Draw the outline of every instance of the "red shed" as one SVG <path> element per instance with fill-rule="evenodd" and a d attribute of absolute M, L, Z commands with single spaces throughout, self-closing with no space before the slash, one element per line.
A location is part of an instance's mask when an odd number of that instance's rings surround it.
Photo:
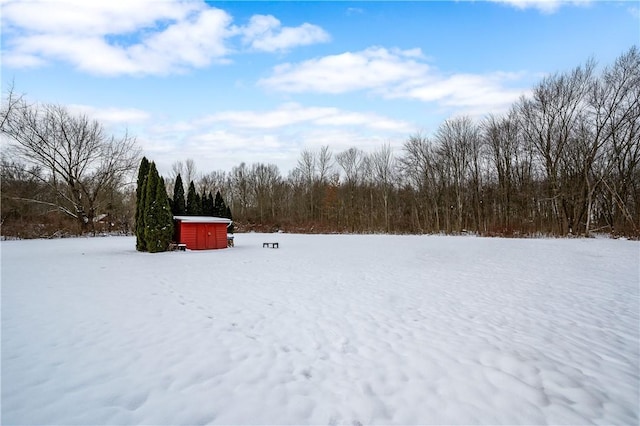
<path fill-rule="evenodd" d="M 174 216 L 175 241 L 180 244 L 185 244 L 188 249 L 198 250 L 209 249 L 218 249 L 227 247 L 227 228 L 232 220 L 226 218 L 197 216 Z"/>

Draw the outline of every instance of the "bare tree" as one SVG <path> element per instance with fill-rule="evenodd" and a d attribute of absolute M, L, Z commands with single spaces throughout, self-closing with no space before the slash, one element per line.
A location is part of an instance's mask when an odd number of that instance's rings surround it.
<path fill-rule="evenodd" d="M 343 152 L 337 154 L 336 159 L 337 164 L 340 166 L 344 174 L 344 181 L 349 184 L 357 184 L 360 180 L 361 166 L 365 156 L 364 152 L 362 150 L 352 147 Z"/>
<path fill-rule="evenodd" d="M 513 112 L 507 116 L 499 117 L 491 115 L 485 119 L 482 126 L 483 138 L 487 147 L 490 160 L 497 175 L 498 193 L 499 202 L 497 208 L 498 222 L 501 228 L 507 230 L 512 227 L 512 218 L 514 207 L 513 200 L 515 184 L 515 178 L 521 146 L 518 124 Z"/>
<path fill-rule="evenodd" d="M 586 96 L 591 85 L 593 72 L 595 65 L 594 61 L 588 61 L 584 66 L 580 66 L 567 73 L 557 74 L 544 78 L 539 84 L 534 87 L 532 98 L 522 98 L 518 105 L 523 135 L 536 151 L 545 170 L 548 182 L 548 198 L 551 208 L 551 213 L 559 222 L 559 233 L 572 233 L 575 225 L 574 218 L 570 211 L 573 206 L 571 202 L 563 191 L 561 168 L 564 158 L 567 154 L 567 148 L 575 134 L 580 118 L 586 104 Z"/>
<path fill-rule="evenodd" d="M 230 176 L 232 195 L 234 202 L 234 206 L 238 204 L 239 210 L 239 217 L 246 218 L 247 211 L 251 203 L 250 183 L 249 182 L 249 171 L 245 163 L 243 161 L 240 165 L 233 168 Z"/>
<path fill-rule="evenodd" d="M 395 180 L 396 162 L 392 154 L 391 148 L 389 144 L 385 144 L 378 150 L 372 153 L 371 158 L 371 163 L 373 171 L 374 180 L 380 187 L 383 201 L 384 223 L 384 228 L 385 232 L 390 232 L 389 215 L 389 195 Z"/>
<path fill-rule="evenodd" d="M 185 161 L 178 160 L 174 162 L 171 166 L 171 170 L 169 178 L 170 183 L 174 181 L 178 174 L 180 174 L 183 181 L 187 186 L 192 181 L 196 182 L 198 180 L 197 173 L 197 167 L 195 161 L 190 158 Z"/>
<path fill-rule="evenodd" d="M 420 232 L 431 231 L 440 231 L 440 218 L 438 202 L 440 193 L 439 189 L 441 180 L 438 168 L 438 158 L 432 141 L 420 132 L 408 138 L 403 147 L 403 154 L 399 159 L 401 172 L 415 192 L 416 204 L 414 211 L 415 221 Z"/>
<path fill-rule="evenodd" d="M 74 116 L 63 106 L 50 104 L 40 105 L 29 105 L 22 98 L 12 103 L 10 94 L 0 113 L 2 126 L 0 130 L 8 139 L 10 152 L 30 165 L 40 167 L 43 173 L 42 180 L 54 191 L 55 197 L 46 201 L 34 200 L 29 201 L 49 204 L 77 220 L 83 231 L 94 229 L 94 219 L 103 207 L 103 193 L 121 188 L 127 183 L 131 173 L 136 169 L 140 153 L 135 140 L 127 134 L 119 138 L 107 135 L 102 125 L 84 115 Z"/>
<path fill-rule="evenodd" d="M 183 180 L 184 181 L 186 177 L 184 171 L 185 171 L 184 167 L 184 163 L 180 160 L 176 160 L 172 165 L 171 168 L 170 179 L 175 180 L 175 178 L 180 174 Z M 187 185 L 188 185 L 190 181 L 187 181 Z"/>
<path fill-rule="evenodd" d="M 595 205 L 595 195 L 602 188 L 605 193 L 609 193 L 613 205 L 617 207 L 636 233 L 640 225 L 635 223 L 631 210 L 639 213 L 637 180 L 633 176 L 638 174 L 638 166 L 640 162 L 640 50 L 635 46 L 619 57 L 612 66 L 606 67 L 601 78 L 594 81 L 589 98 L 590 109 L 587 118 L 591 135 L 584 145 L 586 161 L 584 169 L 584 181 L 588 197 L 587 216 L 585 232 L 589 233 Z M 635 205 L 632 200 L 634 191 L 630 190 L 636 182 Z M 615 221 L 611 220 L 610 226 L 614 226 Z"/>
<path fill-rule="evenodd" d="M 445 174 L 452 179 L 450 185 L 453 191 L 454 204 L 451 205 L 451 210 L 455 211 L 456 221 L 456 229 L 459 233 L 464 229 L 465 197 L 465 185 L 472 172 L 472 162 L 477 146 L 478 133 L 477 128 L 469 117 L 460 117 L 445 121 L 438 129 L 436 133 L 437 151 L 441 159 Z"/>
<path fill-rule="evenodd" d="M 333 155 L 328 145 L 325 145 L 320 148 L 316 155 L 317 160 L 316 165 L 317 172 L 315 177 L 313 186 L 317 207 L 317 215 L 322 223 L 329 217 L 329 213 L 332 209 L 331 203 L 328 194 L 328 189 L 330 185 L 330 181 L 333 171 Z"/>
<path fill-rule="evenodd" d="M 17 109 L 25 108 L 26 104 L 22 95 L 17 95 L 14 90 L 14 86 L 13 81 L 10 86 L 6 92 L 6 97 L 3 101 L 2 110 L 2 115 L 0 118 L 0 129 L 4 129 L 7 122 L 11 115 Z"/>
<path fill-rule="evenodd" d="M 230 193 L 230 181 L 229 177 L 226 172 L 222 170 L 218 170 L 206 174 L 202 174 L 198 180 L 198 187 L 202 193 L 206 192 L 206 193 L 210 192 L 214 194 L 219 191 L 223 194 Z"/>
<path fill-rule="evenodd" d="M 333 155 L 328 145 L 324 145 L 326 146 L 322 146 L 318 153 L 317 158 L 317 173 L 318 171 L 317 181 L 323 184 L 328 180 L 331 174 L 333 166 Z"/>
<path fill-rule="evenodd" d="M 194 160 L 189 158 L 185 162 L 185 173 L 183 177 L 183 181 L 186 182 L 196 181 L 197 179 L 197 168 Z"/>
<path fill-rule="evenodd" d="M 308 214 L 307 219 L 314 219 L 316 211 L 315 206 L 316 201 L 314 185 L 317 178 L 317 156 L 313 151 L 306 149 L 301 152 L 296 168 L 297 172 L 304 183 L 304 191 L 306 194 L 307 200 L 305 209 Z"/>
<path fill-rule="evenodd" d="M 250 186 L 253 193 L 253 197 L 256 202 L 256 207 L 260 221 L 273 220 L 276 214 L 275 210 L 278 203 L 274 197 L 281 180 L 280 172 L 277 166 L 273 164 L 265 165 L 261 163 L 254 163 L 251 168 L 249 178 Z"/>
<path fill-rule="evenodd" d="M 363 166 L 366 156 L 362 150 L 353 147 L 336 155 L 336 162 L 342 170 L 344 176 L 343 180 L 346 187 L 346 196 L 347 200 L 342 200 L 345 207 L 345 217 L 348 227 L 351 231 L 355 231 L 356 225 L 355 220 L 357 207 L 356 203 L 357 191 L 357 187 L 362 184 L 363 172 Z"/>

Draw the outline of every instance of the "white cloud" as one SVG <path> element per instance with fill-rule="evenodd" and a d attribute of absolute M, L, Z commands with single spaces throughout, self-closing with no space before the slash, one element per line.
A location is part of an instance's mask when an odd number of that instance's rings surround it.
<path fill-rule="evenodd" d="M 109 125 L 120 125 L 137 124 L 145 122 L 151 118 L 151 114 L 146 111 L 134 108 L 114 108 L 116 107 L 101 108 L 85 105 L 72 104 L 66 106 L 70 112 L 77 114 L 83 114 L 104 124 Z"/>
<path fill-rule="evenodd" d="M 168 174 L 171 169 L 171 165 L 176 161 L 191 158 L 195 160 L 199 171 L 206 173 L 217 170 L 231 171 L 233 167 L 237 166 L 242 162 L 249 164 L 256 162 L 277 164 L 284 175 L 294 165 L 300 152 L 299 145 L 288 136 L 277 132 L 250 132 L 232 128 L 208 128 L 204 127 L 193 133 L 185 134 L 178 138 L 173 134 L 155 134 L 151 137 L 144 135 L 139 139 L 145 154 L 154 159 L 158 165 L 161 174 Z"/>
<path fill-rule="evenodd" d="M 217 58 L 223 57 L 227 52 L 224 44 L 231 18 L 226 12 L 192 1 L 164 2 L 136 1 L 89 2 L 81 0 L 61 0 L 53 2 L 47 1 L 8 2 L 3 5 L 2 21 L 5 33 L 7 49 L 2 54 L 7 64 L 14 66 L 24 65 L 37 66 L 52 60 L 65 61 L 86 72 L 103 75 L 136 74 L 165 74 L 208 65 Z"/>
<path fill-rule="evenodd" d="M 372 152 L 384 144 L 389 143 L 393 150 L 399 150 L 406 139 L 406 135 L 388 135 L 380 133 L 372 134 L 368 134 L 356 131 L 339 128 L 334 129 L 310 129 L 304 134 L 302 148 L 318 149 L 323 146 L 329 146 L 333 153 L 338 153 L 353 147 L 359 148 L 366 152 Z M 301 151 L 297 151 L 295 160 Z"/>
<path fill-rule="evenodd" d="M 226 111 L 181 122 L 171 123 L 157 117 L 146 121 L 140 129 L 139 140 L 147 156 L 151 157 L 168 172 L 172 163 L 179 159 L 195 158 L 201 171 L 228 170 L 242 162 L 250 163 L 259 162 L 276 164 L 284 174 L 294 166 L 303 148 L 313 149 L 328 144 L 335 153 L 354 146 L 368 151 L 377 148 L 384 142 L 393 141 L 399 147 L 407 136 L 418 129 L 413 124 L 374 113 L 345 110 L 333 107 L 304 106 L 296 103 L 286 103 L 270 110 L 246 110 Z"/>
<path fill-rule="evenodd" d="M 6 65 L 16 67 L 37 67 L 52 61 L 66 62 L 85 72 L 101 75 L 164 75 L 205 67 L 213 63 L 227 63 L 234 42 L 240 37 L 254 49 L 271 52 L 329 40 L 329 36 L 321 27 L 306 23 L 298 27 L 284 27 L 275 17 L 259 15 L 252 17 L 248 26 L 239 28 L 232 26 L 232 17 L 224 11 L 200 1 L 181 0 L 160 2 L 151 0 L 135 1 L 116 0 L 112 1 L 58 0 L 54 1 L 38 0 L 23 2 L 8 0 L 2 4 L 2 28 L 5 48 L 2 53 L 2 59 Z"/>
<path fill-rule="evenodd" d="M 521 9 L 527 9 L 531 8 L 536 9 L 544 13 L 553 13 L 558 10 L 561 6 L 570 5 L 585 5 L 591 3 L 593 0 L 489 0 L 489 1 L 506 4 Z"/>
<path fill-rule="evenodd" d="M 278 150 L 285 146 L 276 135 L 263 134 L 258 136 L 238 133 L 237 130 L 214 130 L 208 132 L 199 134 L 189 139 L 191 149 L 197 149 L 206 150 L 212 147 L 220 151 L 235 152 L 241 150 L 245 153 L 251 153 Z"/>
<path fill-rule="evenodd" d="M 248 129 L 277 129 L 292 126 L 302 125 L 309 126 L 358 126 L 366 128 L 398 132 L 410 132 L 412 128 L 409 123 L 399 120 L 395 120 L 373 113 L 365 113 L 346 111 L 332 107 L 304 107 L 295 103 L 289 103 L 270 111 L 227 111 L 208 116 L 201 120 L 204 123 L 224 123 L 235 128 Z"/>
<path fill-rule="evenodd" d="M 386 98 L 414 99 L 426 102 L 438 102 L 441 106 L 454 108 L 465 111 L 499 112 L 504 110 L 524 93 L 525 89 L 508 87 L 521 78 L 522 74 L 497 72 L 485 74 L 448 74 L 440 72 L 425 62 L 423 54 L 419 49 L 403 50 L 391 50 L 379 47 L 375 47 L 358 52 L 350 52 L 313 59 L 296 64 L 288 63 L 275 67 L 271 76 L 259 81 L 259 85 L 272 90 L 290 93 L 321 93 L 338 94 L 364 90 Z"/>
<path fill-rule="evenodd" d="M 133 73 L 138 72 L 139 65 L 135 64 L 122 49 L 116 48 L 109 45 L 101 38 L 95 37 L 76 38 L 72 36 L 59 34 L 39 34 L 22 37 L 19 44 L 12 52 L 6 53 L 3 59 L 8 64 L 17 65 L 17 58 L 29 59 L 36 64 L 45 63 L 51 59 L 63 60 L 75 64 L 79 69 L 105 75 L 124 73 Z"/>
<path fill-rule="evenodd" d="M 6 66 L 17 68 L 37 68 L 46 65 L 47 62 L 41 58 L 29 53 L 13 52 L 7 54 L 5 49 L 2 53 L 2 60 Z"/>
<path fill-rule="evenodd" d="M 421 54 L 420 49 L 404 50 L 390 50 L 380 47 L 373 47 L 360 52 L 349 52 L 308 60 L 298 64 L 287 63 L 274 68 L 272 76 L 259 81 L 260 85 L 273 90 L 295 93 L 309 92 L 338 94 L 358 90 L 379 88 L 406 80 L 416 78 L 428 73 L 429 65 L 418 61 Z"/>
<path fill-rule="evenodd" d="M 243 35 L 243 39 L 244 43 L 250 45 L 253 49 L 261 51 L 272 52 L 291 49 L 292 47 L 325 42 L 329 41 L 330 37 L 328 33 L 318 26 L 307 23 L 305 23 L 298 27 L 282 27 L 281 22 L 271 15 L 254 15 L 247 26 L 241 28 L 240 31 Z"/>
<path fill-rule="evenodd" d="M 479 75 L 471 74 L 456 74 L 422 82 L 417 81 L 408 83 L 406 88 L 402 88 L 396 93 L 389 95 L 391 96 L 416 99 L 427 102 L 436 101 L 446 106 L 461 108 L 468 108 L 483 107 L 493 111 L 497 108 L 513 103 L 520 95 L 524 93 L 526 89 L 511 89 L 504 86 L 505 82 L 515 78 L 518 74 L 496 73 Z"/>
<path fill-rule="evenodd" d="M 204 4 L 191 1 L 164 1 L 160 2 L 116 0 L 108 1 L 64 0 L 49 1 L 45 0 L 19 1 L 4 1 L 2 8 L 3 31 L 10 29 L 45 34 L 69 34 L 101 36 L 107 34 L 117 34 L 130 33 L 142 28 L 152 29 L 161 21 L 181 21 L 191 14 L 197 13 L 204 9 Z"/>
<path fill-rule="evenodd" d="M 166 119 L 159 119 L 162 121 L 160 123 L 156 123 L 148 130 L 153 134 L 158 134 L 156 135 L 165 134 L 174 134 L 187 133 L 192 132 L 198 129 L 199 125 L 195 123 L 187 121 L 167 122 Z"/>
<path fill-rule="evenodd" d="M 289 104 L 271 111 L 228 111 L 215 114 L 208 116 L 203 120 L 209 123 L 225 123 L 234 127 L 248 129 L 274 129 L 299 124 L 305 122 L 309 122 L 328 115 L 335 114 L 335 108 L 303 108 L 296 104 Z"/>

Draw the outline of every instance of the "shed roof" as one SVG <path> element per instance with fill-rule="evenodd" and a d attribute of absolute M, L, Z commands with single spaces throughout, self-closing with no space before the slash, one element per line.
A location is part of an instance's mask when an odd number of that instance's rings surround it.
<path fill-rule="evenodd" d="M 220 223 L 229 224 L 233 221 L 227 218 L 214 217 L 208 216 L 174 216 L 173 219 L 181 221 L 187 223 Z"/>

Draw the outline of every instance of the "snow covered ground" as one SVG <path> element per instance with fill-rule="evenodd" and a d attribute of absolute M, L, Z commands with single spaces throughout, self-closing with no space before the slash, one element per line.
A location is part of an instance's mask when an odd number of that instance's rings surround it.
<path fill-rule="evenodd" d="M 41 241 L 2 241 L 2 422 L 6 424 L 313 424 L 338 425 L 403 424 L 637 424 L 639 412 L 639 242 L 603 239 L 510 240 L 467 237 L 237 234 L 235 249 L 150 254 L 135 252 L 133 238 L 119 237 Z M 280 249 L 261 248 L 265 241 L 279 241 Z"/>

